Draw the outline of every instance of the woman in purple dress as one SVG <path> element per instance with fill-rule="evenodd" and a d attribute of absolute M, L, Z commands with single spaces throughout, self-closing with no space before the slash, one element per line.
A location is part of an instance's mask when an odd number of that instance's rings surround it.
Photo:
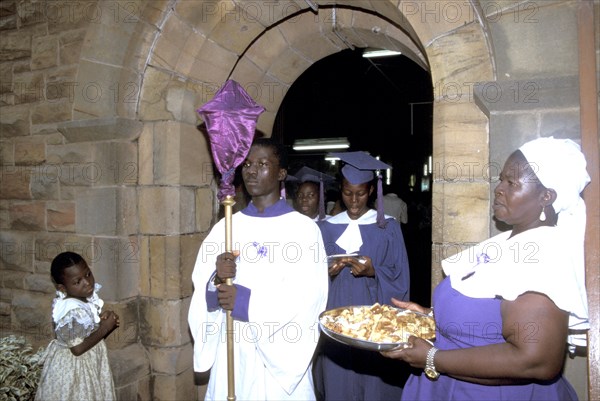
<path fill-rule="evenodd" d="M 425 369 L 423 373 L 412 375 L 405 386 L 402 400 L 577 400 L 577 394 L 562 374 L 565 353 L 585 344 L 585 330 L 589 328 L 584 276 L 583 249 L 585 226 L 585 205 L 580 194 L 589 181 L 585 159 L 576 143 L 567 139 L 540 138 L 527 143 L 510 155 L 503 168 L 495 193 L 493 208 L 495 218 L 509 225 L 513 228 L 441 262 L 446 277 L 434 291 L 432 310 L 410 302 L 394 301 L 395 305 L 427 313 L 434 311 L 437 329 L 434 345 L 415 337 L 409 337 L 410 348 L 384 352 L 384 356 L 405 361 L 415 368 Z"/>
<path fill-rule="evenodd" d="M 321 230 L 327 255 L 354 254 L 358 256 L 332 258 L 329 264 L 329 292 L 327 309 L 357 305 L 390 304 L 392 298 L 408 299 L 409 289 L 409 268 L 407 255 L 400 225 L 392 216 L 383 216 L 383 208 L 379 207 L 377 211 L 368 206 L 369 197 L 374 193 L 374 170 L 390 167 L 364 152 L 337 153 L 346 164 L 342 169 L 341 196 L 347 210 L 318 223 Z M 334 341 L 322 335 L 315 364 L 315 384 L 319 395 L 325 400 L 398 400 L 402 392 L 402 387 L 408 375 L 408 367 L 400 362 L 384 358 L 377 352 L 357 349 Z M 404 377 L 398 374 L 401 369 L 407 373 Z M 378 197 L 383 196 L 378 190 Z"/>

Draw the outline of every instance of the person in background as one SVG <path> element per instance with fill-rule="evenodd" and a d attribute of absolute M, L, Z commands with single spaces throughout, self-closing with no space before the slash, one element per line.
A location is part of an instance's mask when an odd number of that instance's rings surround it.
<path fill-rule="evenodd" d="M 408 299 L 410 278 L 408 260 L 400 224 L 391 217 L 385 218 L 380 204 L 376 211 L 369 206 L 369 201 L 375 190 L 375 170 L 386 169 L 388 165 L 372 157 L 366 152 L 333 153 L 345 163 L 342 169 L 341 198 L 347 210 L 319 223 L 328 255 L 355 254 L 354 256 L 332 258 L 329 267 L 329 295 L 327 305 L 328 310 L 340 307 L 391 303 L 392 298 Z M 322 336 L 315 363 L 315 386 L 320 397 L 325 400 L 392 400 L 400 398 L 404 381 L 397 372 L 404 370 L 408 373 L 407 367 L 397 361 L 387 360 L 376 352 L 353 348 Z M 382 199 L 380 177 L 377 183 L 379 201 Z"/>
<path fill-rule="evenodd" d="M 57 255 L 51 263 L 51 276 L 57 290 L 57 296 L 53 299 L 52 315 L 55 339 L 50 342 L 44 354 L 43 367 L 34 400 L 47 401 L 116 400 L 115 389 L 106 346 L 104 341 L 120 324 L 119 317 L 115 312 L 108 310 L 101 311 L 105 302 L 96 293 L 102 286 L 95 282 L 94 275 L 81 255 L 73 252 L 64 252 Z"/>
<path fill-rule="evenodd" d="M 226 311 L 231 311 L 236 337 L 234 348 L 235 396 L 240 400 L 315 400 L 312 376 L 312 360 L 319 336 L 317 325 L 319 315 L 325 308 L 328 289 L 326 261 L 321 233 L 316 223 L 292 209 L 281 196 L 280 188 L 287 175 L 287 156 L 282 145 L 268 138 L 261 138 L 254 141 L 241 167 L 244 184 L 251 198 L 247 208 L 232 215 L 232 242 L 235 252 L 224 252 L 225 223 L 222 219 L 212 229 L 200 247 L 192 276 L 194 290 L 188 316 L 189 327 L 194 340 L 194 369 L 197 373 L 211 370 L 205 400 L 224 400 L 228 399 L 227 372 Z M 233 278 L 233 285 L 226 285 L 227 278 Z"/>
<path fill-rule="evenodd" d="M 297 211 L 309 217 L 315 221 L 323 220 L 330 216 L 326 214 L 325 207 L 325 196 L 324 185 L 335 182 L 335 178 L 315 170 L 309 167 L 303 166 L 294 176 L 297 180 L 297 186 L 294 199 L 294 206 Z"/>
<path fill-rule="evenodd" d="M 578 144 L 568 139 L 537 138 L 525 144 L 509 156 L 500 174 L 500 180 L 494 191 L 493 212 L 496 219 L 509 225 L 513 228 L 442 261 L 445 277 L 433 293 L 433 309 L 424 308 L 414 303 L 395 301 L 395 305 L 425 313 L 433 312 L 436 322 L 436 338 L 434 344 L 415 337 L 409 337 L 410 348 L 382 353 L 387 357 L 405 361 L 413 367 L 425 370 L 410 377 L 404 389 L 403 400 L 550 400 L 561 401 L 578 399 L 575 391 L 562 374 L 567 346 L 571 351 L 586 344 L 585 331 L 589 328 L 584 273 L 584 259 L 585 205 L 580 195 L 590 178 L 586 170 L 586 162 Z"/>
<path fill-rule="evenodd" d="M 408 215 L 407 204 L 396 194 L 392 192 L 389 192 L 384 195 L 383 200 L 384 210 L 385 214 L 389 215 L 393 217 L 399 222 L 403 224 L 408 224 Z"/>

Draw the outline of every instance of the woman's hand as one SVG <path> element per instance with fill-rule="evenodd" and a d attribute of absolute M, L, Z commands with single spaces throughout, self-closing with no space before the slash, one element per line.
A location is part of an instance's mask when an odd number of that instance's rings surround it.
<path fill-rule="evenodd" d="M 391 298 L 392 304 L 397 307 L 404 309 L 406 309 L 424 314 L 428 314 L 431 313 L 432 309 L 424 307 L 414 302 L 406 301 L 401 301 L 397 299 L 393 298 Z"/>
<path fill-rule="evenodd" d="M 430 342 L 414 336 L 410 336 L 408 340 L 408 345 L 404 348 L 400 348 L 387 351 L 381 351 L 382 355 L 388 358 L 401 360 L 408 363 L 411 366 L 415 368 L 424 368 L 426 363 L 427 354 L 432 347 Z"/>
<path fill-rule="evenodd" d="M 236 274 L 236 265 L 235 260 L 239 255 L 239 251 L 234 251 L 230 252 L 225 252 L 218 256 L 216 260 L 216 270 L 217 280 L 220 282 L 225 282 L 226 279 L 230 278 L 234 278 Z"/>

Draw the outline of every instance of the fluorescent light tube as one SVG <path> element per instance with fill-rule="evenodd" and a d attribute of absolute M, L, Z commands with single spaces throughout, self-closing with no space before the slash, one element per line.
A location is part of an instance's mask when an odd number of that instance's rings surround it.
<path fill-rule="evenodd" d="M 348 142 L 347 138 L 323 138 L 321 139 L 301 139 L 295 140 L 293 145 L 293 149 L 297 151 L 320 150 L 334 150 L 347 149 L 350 147 L 350 143 Z"/>
<path fill-rule="evenodd" d="M 365 58 L 384 57 L 401 55 L 402 53 L 398 51 L 386 50 L 368 50 L 370 51 L 365 51 L 362 56 Z"/>

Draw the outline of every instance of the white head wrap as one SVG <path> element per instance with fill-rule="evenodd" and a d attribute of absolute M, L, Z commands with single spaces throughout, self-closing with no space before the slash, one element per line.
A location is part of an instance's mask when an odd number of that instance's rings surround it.
<path fill-rule="evenodd" d="M 541 227 L 510 237 L 511 232 L 504 232 L 442 261 L 443 272 L 450 277 L 453 288 L 465 295 L 472 297 L 492 297 L 499 296 L 507 300 L 513 300 L 526 291 L 542 292 L 552 299 L 558 307 L 569 312 L 569 326 L 572 331 L 568 340 L 570 345 L 586 346 L 585 330 L 589 329 L 587 298 L 585 285 L 584 242 L 586 213 L 585 204 L 580 194 L 590 180 L 586 167 L 586 162 L 578 144 L 568 139 L 555 139 L 551 137 L 536 139 L 525 144 L 519 149 L 523 154 L 542 184 L 558 194 L 553 206 L 558 215 L 557 227 Z M 543 249 L 537 249 L 533 259 L 517 263 L 510 257 L 500 256 L 512 255 L 513 251 L 524 244 L 534 244 L 540 242 L 547 244 Z M 543 263 L 532 263 L 537 260 Z"/>
<path fill-rule="evenodd" d="M 569 139 L 555 139 L 551 137 L 539 138 L 526 143 L 519 148 L 533 169 L 540 182 L 548 189 L 552 189 L 556 192 L 557 197 L 552 206 L 558 215 L 557 227 L 561 230 L 564 238 L 570 240 L 570 244 L 566 244 L 573 258 L 579 283 L 581 283 L 580 291 L 586 294 L 585 283 L 584 243 L 586 220 L 586 209 L 585 204 L 580 194 L 591 179 L 586 169 L 586 160 L 577 143 Z"/>

